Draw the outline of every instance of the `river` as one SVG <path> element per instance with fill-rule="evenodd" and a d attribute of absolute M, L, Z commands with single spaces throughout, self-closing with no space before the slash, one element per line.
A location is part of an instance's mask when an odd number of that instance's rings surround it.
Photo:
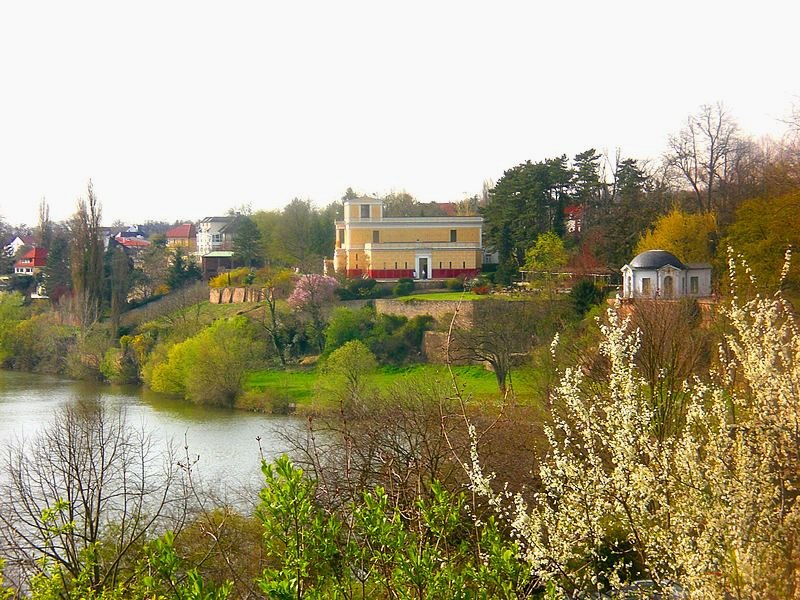
<path fill-rule="evenodd" d="M 183 453 L 184 439 L 191 457 L 199 457 L 192 473 L 202 480 L 204 487 L 213 489 L 216 493 L 241 499 L 242 491 L 249 494 L 260 486 L 262 479 L 260 471 L 260 451 L 268 460 L 290 451 L 290 444 L 284 436 L 303 436 L 305 421 L 299 417 L 264 415 L 226 409 L 199 407 L 185 401 L 154 393 L 136 386 L 105 386 L 97 383 L 72 381 L 44 375 L 0 370 L 0 446 L 4 447 L 21 439 L 31 439 L 39 430 L 52 422 L 59 408 L 80 398 L 98 397 L 110 410 L 123 410 L 129 425 L 142 428 L 153 436 L 154 441 L 165 449 L 170 442 Z"/>

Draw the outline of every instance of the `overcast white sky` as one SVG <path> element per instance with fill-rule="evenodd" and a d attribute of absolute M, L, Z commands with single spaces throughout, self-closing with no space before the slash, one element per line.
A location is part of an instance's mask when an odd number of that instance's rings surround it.
<path fill-rule="evenodd" d="M 322 206 L 340 197 L 348 186 L 366 194 L 405 189 L 422 201 L 456 200 L 480 191 L 482 182 L 525 160 L 575 154 L 590 147 L 640 158 L 658 158 L 668 139 L 701 104 L 723 101 L 744 131 L 756 136 L 782 133 L 784 119 L 800 97 L 799 2 L 655 1 L 469 2 L 401 1 L 250 2 L 144 1 L 132 2 L 1 2 L 0 7 L 0 213 L 7 221 L 35 223 L 37 203 L 45 196 L 55 220 L 67 218 L 91 177 L 104 211 L 104 220 L 196 219 L 248 203 L 255 209 L 281 208 L 294 197 L 307 198 Z"/>

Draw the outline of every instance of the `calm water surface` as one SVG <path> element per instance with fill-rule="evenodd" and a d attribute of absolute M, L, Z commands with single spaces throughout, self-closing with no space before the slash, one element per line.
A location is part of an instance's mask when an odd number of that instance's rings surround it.
<path fill-rule="evenodd" d="M 31 439 L 42 428 L 52 422 L 59 408 L 80 398 L 97 397 L 110 409 L 123 411 L 130 426 L 142 427 L 164 448 L 171 443 L 183 453 L 185 439 L 191 457 L 200 456 L 194 471 L 203 481 L 205 486 L 215 488 L 222 494 L 258 489 L 261 480 L 258 436 L 265 458 L 270 459 L 290 450 L 290 445 L 283 436 L 303 436 L 304 420 L 298 417 L 262 415 L 231 410 L 198 407 L 187 402 L 151 392 L 135 386 L 106 386 L 94 383 L 78 382 L 34 374 L 0 370 L 0 447 L 20 439 Z"/>

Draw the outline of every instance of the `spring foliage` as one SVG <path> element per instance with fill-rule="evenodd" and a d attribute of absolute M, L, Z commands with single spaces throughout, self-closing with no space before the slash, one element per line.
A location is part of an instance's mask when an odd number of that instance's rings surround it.
<path fill-rule="evenodd" d="M 711 262 L 714 254 L 714 242 L 717 235 L 717 227 L 715 215 L 711 212 L 689 213 L 674 208 L 670 213 L 662 216 L 657 219 L 652 230 L 646 231 L 639 241 L 636 248 L 637 253 L 658 249 L 669 251 L 685 262 Z"/>
<path fill-rule="evenodd" d="M 731 329 L 720 349 L 720 367 L 705 384 L 697 380 L 686 383 L 690 399 L 684 428 L 659 442 L 654 434 L 656 416 L 648 406 L 646 387 L 634 364 L 640 336 L 611 309 L 601 350 L 610 364 L 609 384 L 599 393 L 584 385 L 582 371 L 566 368 L 553 398 L 553 421 L 545 428 L 549 449 L 536 474 L 542 483 L 530 500 L 497 491 L 492 476 L 482 472 L 477 450 L 473 449 L 471 476 L 473 489 L 485 496 L 508 523 L 521 543 L 525 559 L 541 582 L 556 582 L 562 591 L 608 592 L 636 579 L 650 578 L 665 588 L 677 582 L 694 598 L 751 597 L 796 597 L 800 587 L 796 566 L 800 524 L 800 504 L 797 499 L 800 471 L 797 449 L 800 437 L 800 336 L 790 308 L 780 296 L 755 298 L 746 302 L 735 296 L 724 312 Z"/>
<path fill-rule="evenodd" d="M 199 404 L 232 405 L 243 384 L 246 373 L 258 363 L 260 352 L 251 332 L 252 326 L 244 316 L 228 320 L 219 320 L 199 333 L 171 347 L 165 361 L 157 363 L 150 377 L 150 387 L 156 391 L 181 395 Z"/>

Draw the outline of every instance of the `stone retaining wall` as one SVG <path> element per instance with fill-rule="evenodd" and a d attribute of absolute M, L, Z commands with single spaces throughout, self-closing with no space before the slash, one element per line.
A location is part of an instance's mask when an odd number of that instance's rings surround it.
<path fill-rule="evenodd" d="M 410 319 L 417 316 L 429 315 L 438 321 L 449 320 L 458 311 L 456 322 L 457 326 L 465 328 L 471 327 L 474 319 L 474 301 L 465 301 L 411 300 L 389 299 L 376 299 L 375 303 L 376 313 L 381 314 L 387 314 L 406 317 Z"/>
<path fill-rule="evenodd" d="M 422 345 L 422 354 L 427 362 L 437 364 L 447 364 L 447 344 L 448 332 L 426 331 L 424 333 Z M 464 358 L 454 358 L 459 356 L 463 357 L 466 353 L 462 351 L 456 346 L 457 342 L 454 339 L 451 343 L 451 364 L 458 365 L 481 364 Z"/>
<path fill-rule="evenodd" d="M 227 287 L 225 288 L 209 288 L 209 302 L 213 304 L 245 303 L 252 302 L 252 303 L 264 301 L 267 295 L 266 289 L 246 287 Z"/>

